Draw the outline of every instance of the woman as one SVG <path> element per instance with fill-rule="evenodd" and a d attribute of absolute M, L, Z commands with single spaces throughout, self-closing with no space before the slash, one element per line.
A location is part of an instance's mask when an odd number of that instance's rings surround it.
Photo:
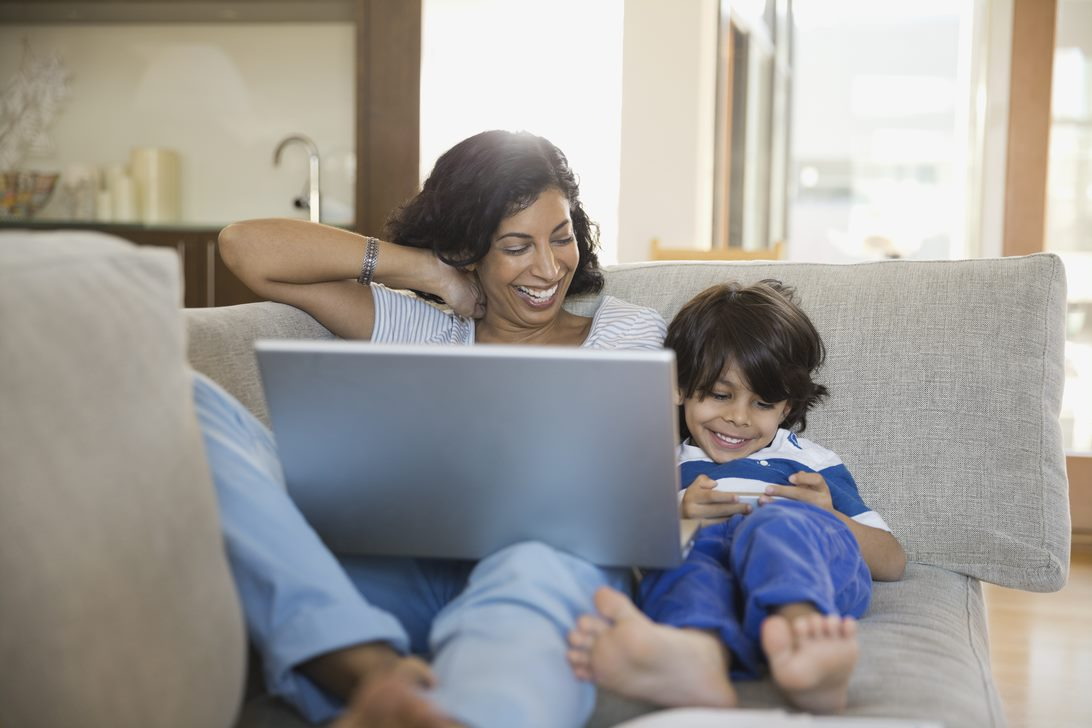
<path fill-rule="evenodd" d="M 365 706 L 377 722 L 429 715 L 439 724 L 582 726 L 594 705 L 594 690 L 573 678 L 565 660 L 565 636 L 601 584 L 621 585 L 623 578 L 539 543 L 516 544 L 478 562 L 333 556 L 322 544 L 287 497 L 270 434 L 217 386 L 198 376 L 196 399 L 222 512 L 226 544 L 254 645 L 263 657 L 267 686 L 317 722 L 335 715 L 354 688 L 386 684 L 374 706 Z M 491 131 L 463 140 L 440 158 L 421 192 L 391 217 L 386 241 L 290 219 L 230 224 L 219 237 L 226 264 L 257 294 L 304 309 L 340 337 L 378 341 L 562 345 L 604 348 L 660 348 L 666 327 L 657 312 L 606 297 L 590 319 L 562 309 L 567 294 L 599 291 L 603 283 L 596 256 L 597 231 L 580 204 L 576 181 L 563 154 L 547 140 L 525 133 Z M 411 655 L 430 655 L 431 665 Z M 445 309 L 422 299 L 443 301 Z"/>

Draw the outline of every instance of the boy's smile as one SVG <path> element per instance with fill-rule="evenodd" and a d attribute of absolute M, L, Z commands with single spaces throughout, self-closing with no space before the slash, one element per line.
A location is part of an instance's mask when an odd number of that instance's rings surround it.
<path fill-rule="evenodd" d="M 734 364 L 728 364 L 711 391 L 697 394 L 683 401 L 684 416 L 693 444 L 701 448 L 709 458 L 718 463 L 748 457 L 769 445 L 789 410 L 789 400 L 772 403 L 764 401 L 747 386 L 745 379 Z"/>

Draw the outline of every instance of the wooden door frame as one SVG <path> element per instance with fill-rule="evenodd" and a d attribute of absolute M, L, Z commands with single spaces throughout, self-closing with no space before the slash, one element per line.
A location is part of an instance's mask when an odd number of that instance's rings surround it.
<path fill-rule="evenodd" d="M 1056 16 L 1056 0 L 1014 0 L 1007 140 L 1002 250 L 1004 256 L 1024 255 L 1043 251 L 1045 247 L 1047 180 L 1047 168 L 1051 119 L 1051 88 Z"/>
<path fill-rule="evenodd" d="M 388 214 L 418 191 L 420 171 L 420 97 L 422 0 L 355 0 L 356 70 L 355 130 L 356 144 L 355 229 L 363 234 L 381 235 Z"/>
<path fill-rule="evenodd" d="M 711 250 L 726 250 L 729 246 L 729 209 L 730 205 L 733 123 L 732 116 L 733 112 L 734 26 L 729 7 L 721 1 L 718 5 L 718 53 L 716 101 L 717 109 L 714 137 L 714 153 L 715 157 L 713 193 L 714 200 Z"/>

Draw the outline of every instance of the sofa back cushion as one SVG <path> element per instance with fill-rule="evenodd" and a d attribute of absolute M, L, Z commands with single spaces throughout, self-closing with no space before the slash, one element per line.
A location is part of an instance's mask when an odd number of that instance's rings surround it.
<path fill-rule="evenodd" d="M 334 335 L 309 315 L 294 307 L 274 302 L 262 302 L 215 308 L 200 308 L 186 309 L 188 336 L 188 356 L 193 367 L 216 381 L 234 396 L 263 422 L 269 425 L 269 417 L 254 352 L 254 342 L 261 338 L 312 339 L 334 339 Z"/>
<path fill-rule="evenodd" d="M 1067 484 L 1059 418 L 1063 382 L 1065 294 L 1064 268 L 1057 256 L 1042 254 L 1029 257 L 956 261 L 892 261 L 847 265 L 735 262 L 653 262 L 609 267 L 604 293 L 657 309 L 668 321 L 695 294 L 716 283 L 776 278 L 795 287 L 800 301 L 824 337 L 829 357 L 818 378 L 830 388 L 831 397 L 808 417 L 806 436 L 838 452 L 856 477 L 864 500 L 884 517 L 913 559 L 1002 585 L 1038 591 L 1056 590 L 1064 584 L 1068 568 L 1070 533 Z M 226 386 L 263 419 L 266 415 L 252 352 L 252 340 L 260 336 L 330 336 L 329 332 L 295 308 L 267 303 L 204 311 L 188 310 L 191 361 Z M 572 298 L 566 306 L 585 315 L 595 308 L 597 295 Z"/>
<path fill-rule="evenodd" d="M 1028 257 L 955 261 L 892 261 L 847 265 L 792 263 L 657 263 L 617 266 L 609 272 L 605 293 L 659 310 L 668 321 L 692 295 L 716 283 L 774 278 L 796 287 L 799 300 L 823 336 L 829 355 L 819 377 L 832 395 L 808 417 L 806 436 L 838 452 L 854 475 L 865 501 L 885 518 L 911 558 L 999 584 L 1038 591 L 1056 590 L 1064 585 L 1068 567 L 1070 535 L 1067 482 L 1059 419 L 1064 376 L 1065 275 L 1060 258 L 1042 253 Z M 574 301 L 576 307 L 589 307 L 593 301 Z"/>
<path fill-rule="evenodd" d="M 214 495 L 192 402 L 191 375 L 185 361 L 177 260 L 171 251 L 137 247 L 102 234 L 0 232 L 0 464 L 0 657 L 5 665 L 0 685 L 0 726 L 229 726 L 239 709 L 245 664 L 245 639 L 242 618 L 222 546 Z"/>

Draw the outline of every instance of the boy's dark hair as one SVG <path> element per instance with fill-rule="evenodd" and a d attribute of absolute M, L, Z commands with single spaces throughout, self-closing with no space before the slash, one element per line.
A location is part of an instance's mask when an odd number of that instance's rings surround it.
<path fill-rule="evenodd" d="M 525 132 L 494 131 L 483 132 L 462 141 L 441 155 L 419 193 L 392 213 L 386 224 L 386 235 L 391 242 L 431 250 L 440 260 L 454 267 L 463 267 L 480 261 L 492 247 L 492 237 L 503 220 L 532 205 L 544 190 L 557 188 L 568 199 L 573 229 L 580 257 L 567 294 L 599 292 L 604 282 L 597 255 L 599 228 L 588 216 L 580 203 L 578 183 L 562 151 L 544 138 Z"/>
<path fill-rule="evenodd" d="M 812 376 L 825 360 L 825 347 L 815 326 L 794 300 L 795 290 L 775 280 L 764 280 L 748 286 L 737 283 L 722 284 L 704 290 L 684 305 L 669 325 L 665 345 L 676 352 L 678 386 L 685 399 L 711 392 L 727 365 L 734 364 L 745 378 L 749 388 L 764 400 L 773 403 L 788 400 L 789 408 L 781 427 L 805 431 L 807 412 L 828 394 L 826 387 L 813 381 Z M 680 429 L 684 437 L 688 435 L 680 407 Z"/>

